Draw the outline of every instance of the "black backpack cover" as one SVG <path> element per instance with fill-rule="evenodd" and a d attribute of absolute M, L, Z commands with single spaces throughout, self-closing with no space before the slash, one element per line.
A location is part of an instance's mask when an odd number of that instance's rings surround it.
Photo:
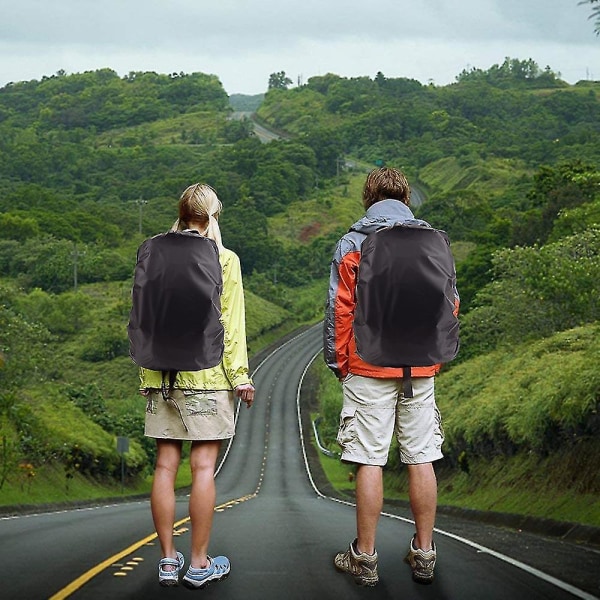
<path fill-rule="evenodd" d="M 220 320 L 221 312 L 222 273 L 217 246 L 215 242 L 194 232 L 168 232 L 145 240 L 138 249 L 132 296 L 132 305 L 128 327 L 131 357 L 138 366 L 163 372 L 163 380 L 166 372 L 170 373 L 171 387 L 177 371 L 194 371 L 215 367 L 222 360 L 224 345 L 224 329 Z"/>
<path fill-rule="evenodd" d="M 455 266 L 448 237 L 445 232 L 424 225 L 399 223 L 371 233 L 362 242 L 355 304 L 354 333 L 359 356 L 370 364 L 388 367 L 410 367 L 427 366 L 448 362 L 456 357 L 459 347 L 459 322 L 454 313 L 456 280 Z M 405 373 L 410 379 L 410 368 Z"/>

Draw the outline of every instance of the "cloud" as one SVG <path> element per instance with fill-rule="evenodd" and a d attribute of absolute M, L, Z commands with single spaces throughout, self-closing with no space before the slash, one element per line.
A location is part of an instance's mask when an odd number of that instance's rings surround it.
<path fill-rule="evenodd" d="M 263 92 L 270 73 L 283 70 L 292 78 L 332 72 L 345 76 L 374 75 L 378 70 L 395 77 L 413 77 L 422 81 L 432 79 L 444 85 L 469 65 L 486 69 L 508 56 L 521 59 L 532 58 L 543 67 L 549 65 L 571 81 L 586 77 L 590 70 L 600 74 L 599 46 L 589 19 L 589 7 L 577 5 L 578 0 L 392 0 L 368 3 L 363 0 L 273 0 L 201 2 L 197 0 L 25 0 L 0 0 L 0 52 L 3 58 L 0 68 L 0 84 L 52 74 L 61 68 L 71 73 L 109 66 L 121 74 L 137 69 L 164 72 L 204 72 L 218 74 L 228 91 Z"/>
<path fill-rule="evenodd" d="M 0 27 L 0 39 L 6 41 L 58 45 L 64 44 L 136 46 L 140 44 L 199 48 L 206 45 L 207 40 L 229 40 L 237 48 L 241 40 L 250 51 L 267 43 L 304 39 L 333 40 L 356 36 L 380 40 L 399 40 L 423 38 L 476 40 L 519 39 L 553 39 L 557 41 L 576 42 L 581 39 L 581 27 L 587 16 L 585 8 L 577 6 L 577 0 L 432 0 L 426 2 L 410 0 L 379 0 L 375 4 L 360 0 L 259 0 L 252 2 L 241 0 L 221 0 L 217 2 L 200 2 L 196 0 L 111 0 L 55 0 L 51 2 L 44 0 L 1 0 L 3 18 Z M 218 44 L 218 50 L 227 53 L 229 45 Z"/>

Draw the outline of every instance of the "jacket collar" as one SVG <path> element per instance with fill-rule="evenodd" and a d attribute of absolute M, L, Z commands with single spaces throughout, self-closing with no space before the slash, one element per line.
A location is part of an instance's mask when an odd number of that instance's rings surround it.
<path fill-rule="evenodd" d="M 362 218 L 352 225 L 350 229 L 356 231 L 367 234 L 382 228 L 387 227 L 399 222 L 408 222 L 428 226 L 427 222 L 415 218 L 409 207 L 401 201 L 393 199 L 387 199 L 376 202 L 367 209 L 366 213 Z"/>

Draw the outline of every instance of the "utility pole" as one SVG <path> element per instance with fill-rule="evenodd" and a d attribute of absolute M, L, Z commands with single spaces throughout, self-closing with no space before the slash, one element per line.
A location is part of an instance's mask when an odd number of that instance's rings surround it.
<path fill-rule="evenodd" d="M 139 207 L 139 225 L 138 230 L 141 235 L 142 233 L 142 224 L 143 206 L 147 204 L 149 202 L 146 200 L 144 200 L 140 198 L 140 199 L 134 201 Z"/>
<path fill-rule="evenodd" d="M 343 166 L 344 166 L 345 160 L 343 156 L 338 156 L 336 159 L 336 177 L 337 185 L 339 185 L 340 181 L 340 171 Z"/>
<path fill-rule="evenodd" d="M 125 467 L 124 453 L 129 452 L 129 437 L 119 436 L 117 438 L 117 450 L 120 455 L 121 459 L 121 493 L 125 492 L 124 491 Z"/>
<path fill-rule="evenodd" d="M 73 282 L 74 292 L 77 292 L 78 286 L 78 258 L 86 253 L 84 252 L 78 252 L 77 245 L 74 241 L 74 248 L 72 253 L 73 263 Z"/>

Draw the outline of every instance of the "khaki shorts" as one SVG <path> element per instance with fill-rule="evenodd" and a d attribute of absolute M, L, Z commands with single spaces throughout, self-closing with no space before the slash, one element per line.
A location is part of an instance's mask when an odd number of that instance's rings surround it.
<path fill-rule="evenodd" d="M 145 420 L 145 436 L 154 438 L 186 440 L 210 440 L 227 439 L 233 437 L 235 433 L 235 416 L 233 391 L 198 391 L 175 389 L 169 394 L 170 400 L 165 400 L 160 390 L 149 390 L 147 397 Z"/>
<path fill-rule="evenodd" d="M 443 457 L 441 448 L 444 438 L 440 414 L 435 402 L 434 387 L 434 377 L 412 379 L 414 398 L 404 398 L 402 391 L 402 379 L 379 379 L 350 374 L 343 381 L 343 406 L 340 417 L 340 425 L 337 440 L 342 449 L 342 461 L 383 467 L 387 462 L 392 436 L 394 432 L 399 445 L 401 462 L 407 464 L 417 464 L 433 462 Z"/>

